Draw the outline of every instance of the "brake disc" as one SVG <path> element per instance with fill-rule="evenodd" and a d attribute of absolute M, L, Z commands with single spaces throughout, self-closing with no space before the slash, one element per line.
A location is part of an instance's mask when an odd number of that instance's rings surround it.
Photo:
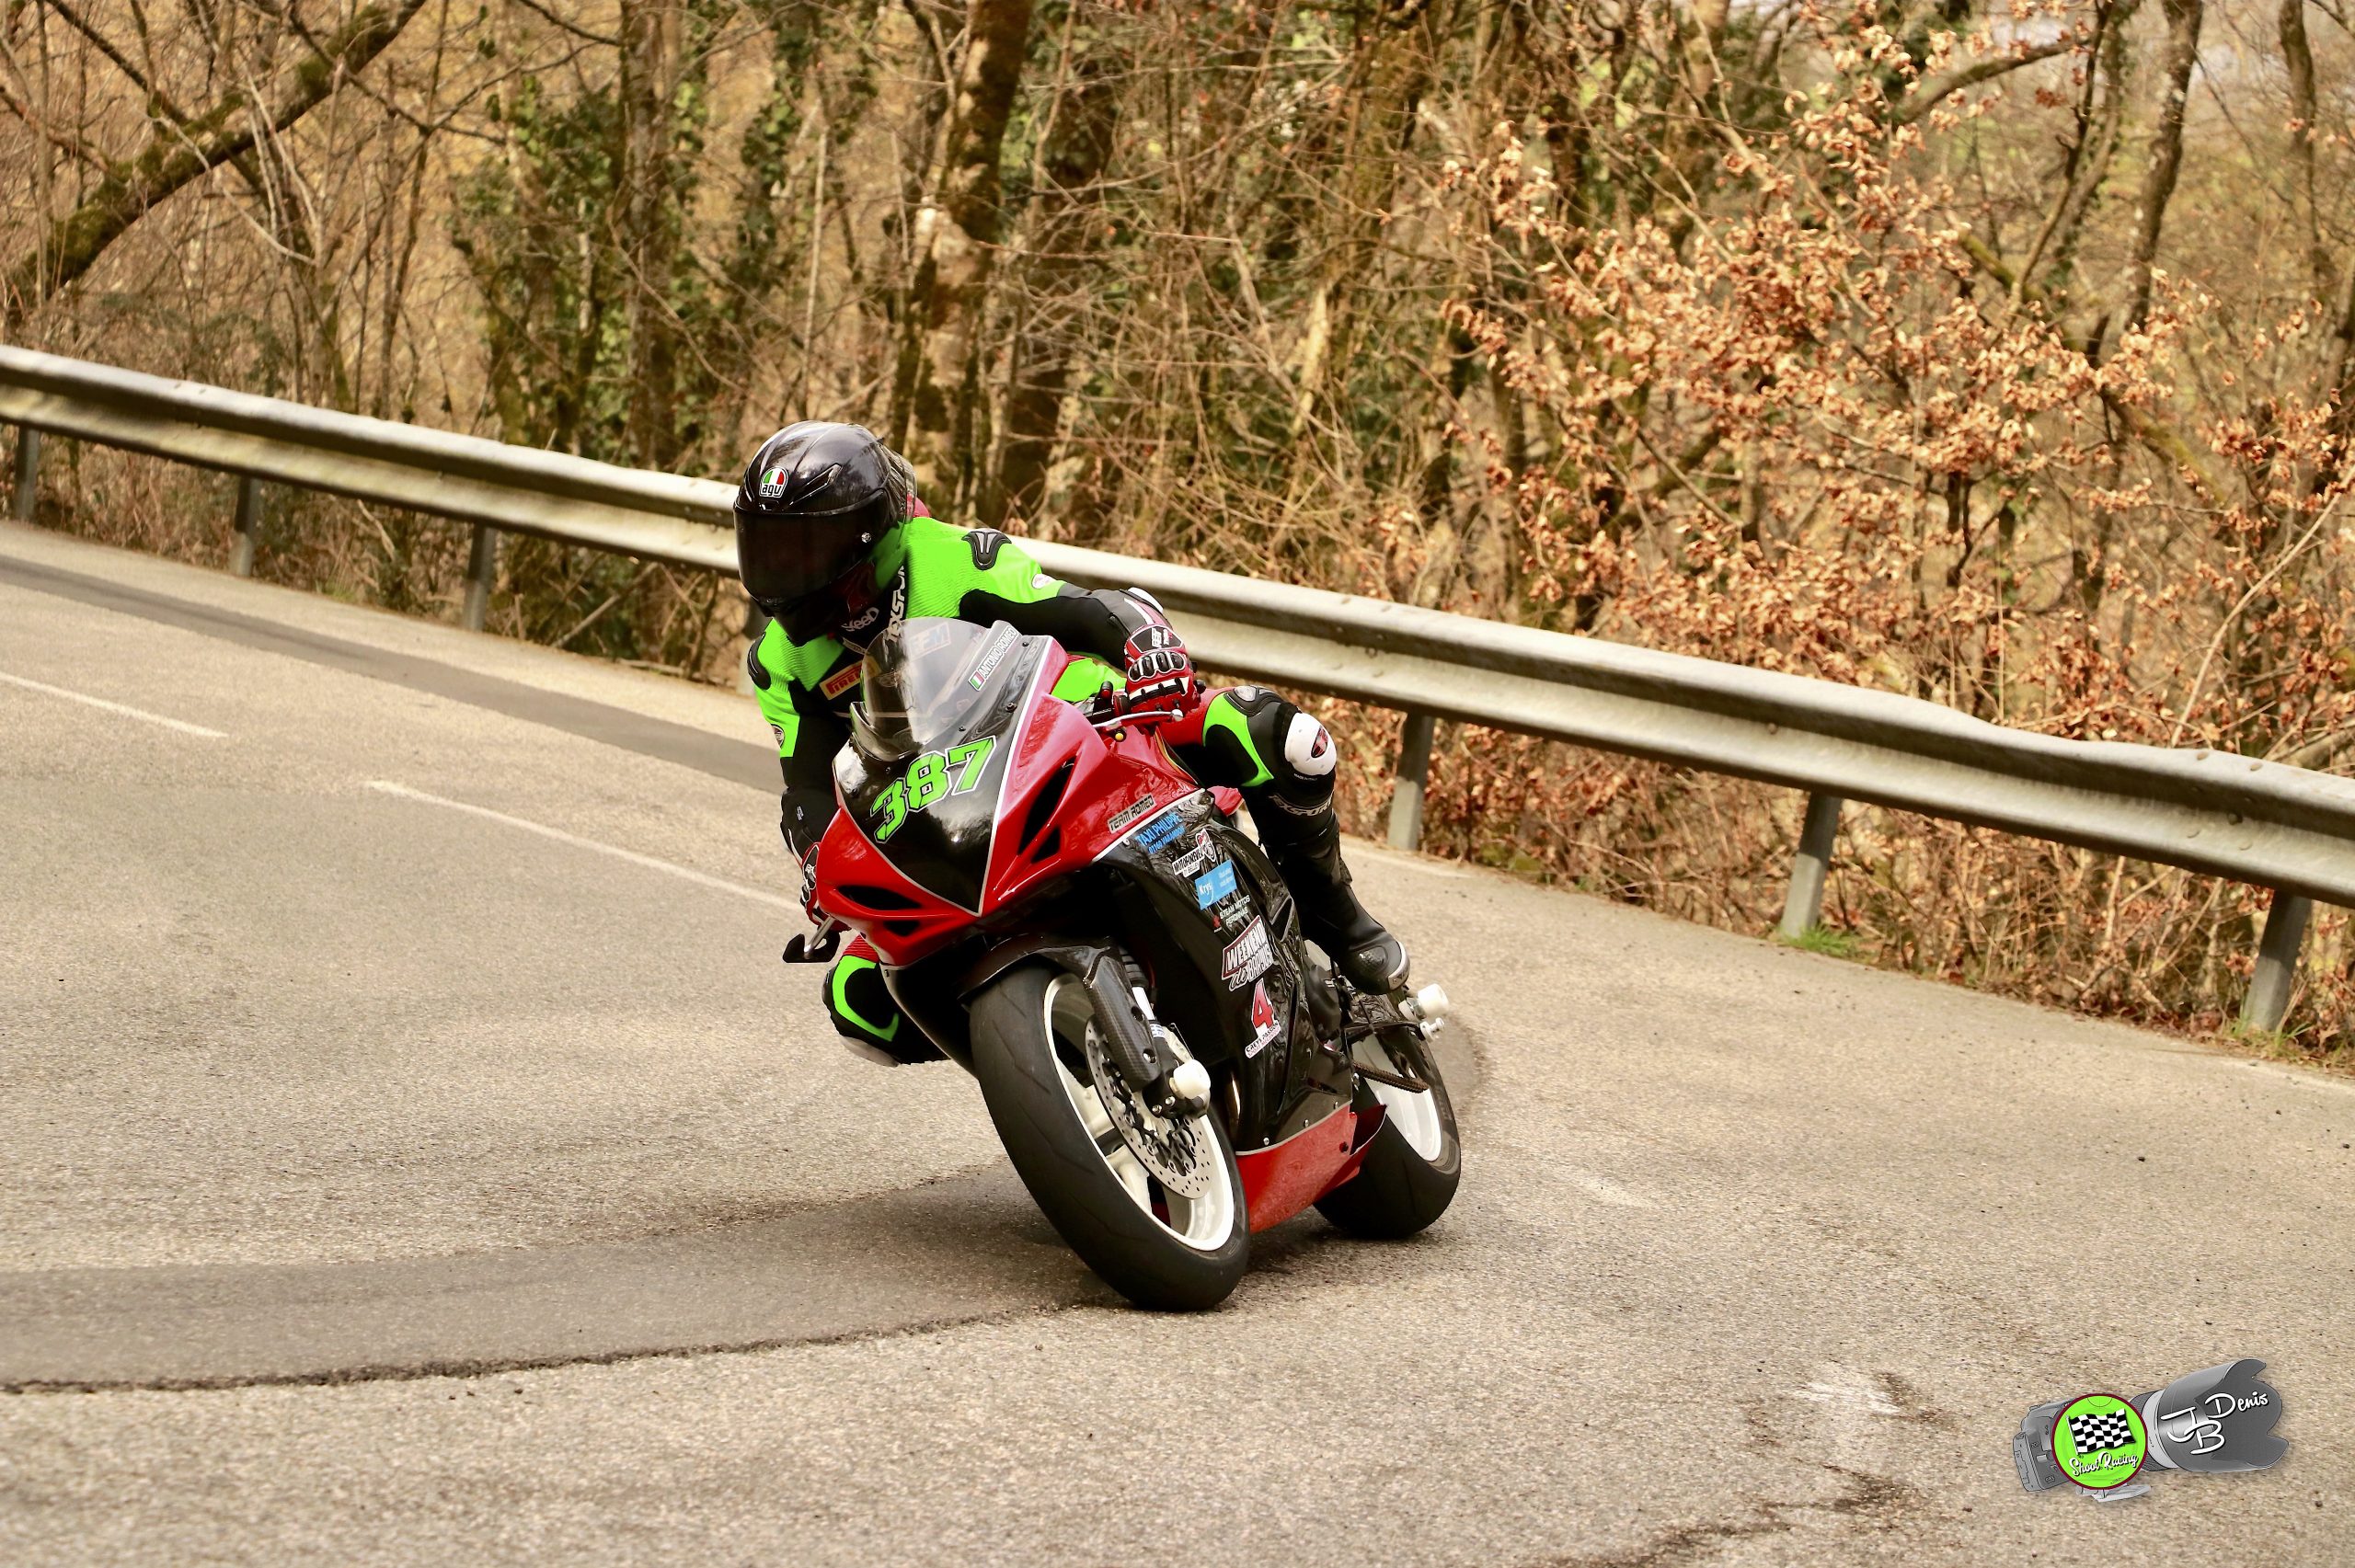
<path fill-rule="evenodd" d="M 1206 1196 L 1218 1176 L 1216 1141 L 1209 1131 L 1207 1116 L 1180 1120 L 1162 1116 L 1149 1110 L 1105 1053 L 1100 1030 L 1092 1022 L 1086 1029 L 1085 1048 L 1089 1072 L 1107 1113 L 1124 1143 L 1145 1168 L 1165 1187 L 1186 1197 L 1198 1199 Z"/>

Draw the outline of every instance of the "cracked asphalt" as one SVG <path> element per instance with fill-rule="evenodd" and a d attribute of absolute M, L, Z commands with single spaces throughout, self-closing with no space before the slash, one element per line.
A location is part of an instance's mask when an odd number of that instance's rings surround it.
<path fill-rule="evenodd" d="M 1069 1258 L 1005 1170 L 972 1088 L 952 1067 L 882 1071 L 830 1043 L 810 975 L 775 961 L 790 916 L 757 719 L 746 698 L 0 526 L 0 1561 L 11 1562 L 1457 1562 L 1476 1564 L 2336 1562 L 2355 1559 L 2348 1323 L 2355 1321 L 2355 1086 L 1360 845 L 1363 887 L 1458 1001 L 1451 1078 L 1467 1089 L 1465 1185 L 1448 1219 L 1411 1244 L 1365 1246 L 1304 1219 L 1259 1239 L 1257 1268 L 1223 1310 L 1191 1319 L 1128 1311 Z M 2007 1444 L 2028 1405 L 2095 1389 L 2131 1392 L 2245 1354 L 2269 1361 L 2292 1454 L 2263 1475 L 2162 1479 L 2128 1504 L 2020 1493 Z"/>

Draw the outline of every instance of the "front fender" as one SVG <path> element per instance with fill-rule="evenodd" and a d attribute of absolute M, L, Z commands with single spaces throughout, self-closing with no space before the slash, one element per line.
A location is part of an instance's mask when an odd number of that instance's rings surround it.
<path fill-rule="evenodd" d="M 1112 950 L 1107 944 L 1080 941 L 1047 933 L 1030 933 L 1008 939 L 988 949 L 960 975 L 956 987 L 959 1002 L 967 1005 L 979 991 L 1016 965 L 1030 958 L 1041 958 L 1084 979 L 1094 960 Z"/>
<path fill-rule="evenodd" d="M 975 964 L 959 988 L 960 1001 L 968 1005 L 982 990 L 1021 962 L 1043 961 L 1065 971 L 1081 981 L 1092 999 L 1109 1056 L 1132 1087 L 1142 1092 L 1158 1084 L 1175 1064 L 1161 1048 L 1132 988 L 1120 953 L 1110 945 L 1039 935 L 1017 938 L 993 949 Z"/>

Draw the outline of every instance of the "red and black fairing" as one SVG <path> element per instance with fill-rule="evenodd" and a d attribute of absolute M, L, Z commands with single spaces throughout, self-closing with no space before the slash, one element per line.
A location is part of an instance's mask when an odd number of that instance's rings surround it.
<path fill-rule="evenodd" d="M 1355 1115 L 1349 1063 L 1324 1047 L 1338 1032 L 1338 1002 L 1329 977 L 1308 963 L 1289 890 L 1262 851 L 1232 820 L 1233 805 L 1200 789 L 1166 807 L 1108 849 L 1102 864 L 1115 873 L 1108 888 L 1123 940 L 1154 974 L 1155 1007 L 1232 1090 L 1229 1127 L 1254 1230 L 1300 1211 L 1355 1172 L 1358 1155 L 1378 1125 Z M 1172 974 L 1192 982 L 1171 985 Z"/>
<path fill-rule="evenodd" d="M 971 712 L 957 732 L 958 741 L 993 741 L 977 783 L 898 821 L 894 828 L 879 802 L 896 785 L 903 788 L 913 758 L 880 761 L 845 746 L 833 763 L 839 809 L 820 845 L 821 905 L 866 933 L 889 965 L 910 963 L 970 932 L 982 911 L 1003 902 L 1006 879 L 994 863 L 1002 846 L 998 827 L 1011 780 L 1017 795 L 1035 771 L 1025 773 L 1023 738 L 1036 736 L 1034 692 L 1053 644 L 1016 636 L 1007 626 L 994 632 L 1011 644 L 983 681 Z"/>
<path fill-rule="evenodd" d="M 982 985 L 1027 955 L 1069 944 L 1115 944 L 1142 965 L 1156 1010 L 1214 1075 L 1256 1230 L 1292 1214 L 1350 1174 L 1373 1123 L 1355 1117 L 1350 1064 L 1325 1048 L 1338 1017 L 1328 978 L 1309 969 L 1288 889 L 1264 854 L 1231 820 L 1239 799 L 1193 782 L 1143 726 L 1100 733 L 1079 706 L 1051 694 L 1071 658 L 1051 638 L 1022 637 L 991 670 L 956 738 L 994 741 L 976 784 L 905 818 L 879 843 L 890 811 L 881 804 L 910 761 L 880 762 L 846 747 L 835 762 L 840 808 L 818 848 L 819 907 L 873 942 L 895 1001 L 948 1055 L 971 1063 L 963 1004 Z"/>

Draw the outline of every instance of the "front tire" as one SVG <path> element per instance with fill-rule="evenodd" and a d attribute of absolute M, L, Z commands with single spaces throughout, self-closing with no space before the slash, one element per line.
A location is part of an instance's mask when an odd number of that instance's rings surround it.
<path fill-rule="evenodd" d="M 1419 1093 L 1370 1079 L 1363 1081 L 1383 1105 L 1384 1118 L 1355 1176 L 1315 1205 L 1327 1220 L 1353 1236 L 1393 1241 L 1419 1233 L 1439 1219 L 1451 1204 L 1461 1176 L 1461 1148 L 1451 1102 L 1428 1045 L 1413 1026 L 1398 1020 L 1380 1026 L 1352 1047 L 1369 1065 L 1418 1078 L 1430 1086 Z"/>
<path fill-rule="evenodd" d="M 992 982 L 971 1004 L 973 1069 L 993 1121 L 1015 1169 L 1044 1214 L 1082 1261 L 1128 1299 L 1149 1310 L 1198 1310 L 1216 1306 L 1233 1291 L 1248 1261 L 1248 1226 L 1240 1177 L 1227 1133 L 1214 1114 L 1167 1126 L 1193 1152 L 1193 1197 L 1163 1184 L 1125 1142 L 1104 1094 L 1124 1093 L 1125 1084 L 1098 1085 L 1102 1054 L 1086 1048 L 1094 1005 L 1079 979 L 1059 969 L 1023 964 Z"/>

